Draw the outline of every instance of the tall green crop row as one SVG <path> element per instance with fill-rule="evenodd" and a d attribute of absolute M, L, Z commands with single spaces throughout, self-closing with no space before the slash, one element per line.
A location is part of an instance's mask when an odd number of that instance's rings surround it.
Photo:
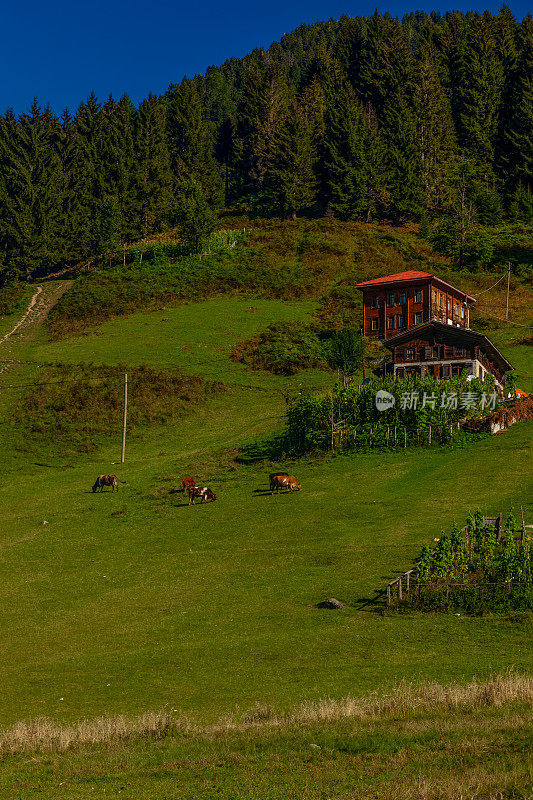
<path fill-rule="evenodd" d="M 345 422 L 346 428 L 341 442 L 344 448 L 367 446 L 400 446 L 429 441 L 431 431 L 431 441 L 447 443 L 459 436 L 457 423 L 468 417 L 486 413 L 495 401 L 493 379 L 488 375 L 484 382 L 477 379 L 470 381 L 464 373 L 444 382 L 427 375 L 423 378 L 411 377 L 400 380 L 392 378 L 375 379 L 360 387 L 336 387 L 331 394 L 318 396 L 302 395 L 293 402 L 287 411 L 287 427 L 288 437 L 293 447 L 302 451 L 326 449 L 330 446 L 332 422 Z M 385 391 L 394 397 L 394 404 L 384 411 L 375 400 L 379 391 Z M 456 401 L 449 402 L 455 395 Z"/>
<path fill-rule="evenodd" d="M 495 526 L 484 521 L 482 512 L 478 511 L 469 517 L 466 526 L 461 530 L 455 525 L 450 535 L 444 531 L 433 550 L 428 546 L 424 547 L 418 560 L 419 571 L 414 580 L 414 590 L 405 599 L 403 605 L 424 610 L 464 610 L 468 611 L 524 609 L 533 610 L 533 549 L 530 538 L 525 537 L 523 528 L 517 522 L 512 512 L 508 516 L 499 537 Z"/>

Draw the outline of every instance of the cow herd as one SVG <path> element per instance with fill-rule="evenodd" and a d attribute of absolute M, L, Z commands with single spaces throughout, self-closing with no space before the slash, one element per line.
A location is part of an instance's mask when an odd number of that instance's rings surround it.
<path fill-rule="evenodd" d="M 214 501 L 217 499 L 216 495 L 209 487 L 198 485 L 194 477 L 190 476 L 183 479 L 178 491 L 184 493 L 188 493 L 189 505 L 194 505 L 196 499 L 200 499 L 202 503 L 209 500 Z M 301 491 L 301 485 L 294 476 L 284 472 L 277 472 L 269 474 L 269 485 L 271 494 L 278 493 L 285 488 L 288 492 Z M 102 492 L 105 486 L 111 486 L 113 492 L 118 489 L 118 480 L 116 475 L 99 475 L 96 480 L 92 488 L 93 492 Z"/>

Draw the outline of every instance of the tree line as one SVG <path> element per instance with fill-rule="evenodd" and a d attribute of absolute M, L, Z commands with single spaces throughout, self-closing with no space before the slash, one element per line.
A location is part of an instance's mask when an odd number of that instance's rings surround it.
<path fill-rule="evenodd" d="M 208 69 L 206 74 L 174 84 L 160 97 L 151 95 L 136 106 L 125 96 L 101 104 L 93 94 L 75 112 L 58 116 L 36 102 L 18 118 L 10 109 L 0 119 L 0 282 L 39 275 L 145 237 L 188 219 L 206 221 L 210 210 L 227 204 L 257 215 L 331 215 L 343 219 L 446 222 L 441 234 L 445 239 L 451 228 L 459 242 L 474 219 L 482 225 L 499 223 L 505 215 L 529 223 L 533 217 L 533 19 L 529 14 L 519 23 L 505 5 L 499 13 L 412 13 L 399 20 L 387 14 L 333 20 L 299 28 L 268 48 Z"/>

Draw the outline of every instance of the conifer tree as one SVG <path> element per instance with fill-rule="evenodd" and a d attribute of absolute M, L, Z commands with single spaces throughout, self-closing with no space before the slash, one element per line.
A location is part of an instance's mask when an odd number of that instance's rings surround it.
<path fill-rule="evenodd" d="M 415 136 L 416 152 L 419 173 L 424 199 L 424 210 L 432 214 L 449 204 L 457 150 L 455 132 L 449 102 L 437 76 L 433 52 L 426 45 L 420 54 L 415 74 L 413 93 L 413 108 L 416 132 Z"/>
<path fill-rule="evenodd" d="M 170 162 L 173 178 L 173 190 L 176 196 L 180 193 L 181 187 L 193 181 L 200 185 L 205 196 L 214 207 L 220 204 L 222 185 L 220 171 L 214 158 L 214 141 L 213 132 L 205 118 L 196 84 L 189 80 L 184 80 L 179 86 L 171 85 L 167 94 L 166 125 Z"/>
<path fill-rule="evenodd" d="M 148 98 L 140 104 L 136 118 L 135 133 L 137 164 L 135 179 L 136 191 L 140 220 L 140 229 L 144 237 L 151 233 L 161 230 L 171 214 L 172 202 L 172 175 L 166 137 L 165 106 L 151 93 Z"/>
<path fill-rule="evenodd" d="M 267 66 L 262 72 L 253 69 L 247 78 L 237 113 L 236 160 L 243 193 L 259 193 L 267 189 L 267 181 L 271 173 L 273 156 L 272 145 L 275 134 L 286 115 L 289 99 L 289 91 L 283 73 L 276 64 Z"/>
<path fill-rule="evenodd" d="M 514 189 L 519 183 L 524 190 L 533 189 L 533 18 L 529 15 L 524 19 L 520 28 L 520 56 L 510 96 L 510 104 L 511 112 L 504 133 L 506 146 L 505 165 L 511 177 L 511 184 Z"/>
<path fill-rule="evenodd" d="M 269 182 L 280 208 L 282 214 L 295 219 L 298 211 L 310 207 L 314 203 L 316 183 L 314 169 L 316 157 L 314 148 L 312 122 L 306 115 L 303 106 L 293 101 L 287 115 L 275 132 L 272 143 L 272 163 Z"/>

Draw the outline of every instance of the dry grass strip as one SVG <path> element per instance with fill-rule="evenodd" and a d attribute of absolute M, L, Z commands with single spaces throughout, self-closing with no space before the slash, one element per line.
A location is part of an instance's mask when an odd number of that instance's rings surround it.
<path fill-rule="evenodd" d="M 0 755 L 30 752 L 61 752 L 81 746 L 144 739 L 161 739 L 168 736 L 214 734 L 252 729 L 269 728 L 351 719 L 370 721 L 393 717 L 409 719 L 422 713 L 462 710 L 466 711 L 490 707 L 501 707 L 519 704 L 533 707 L 533 676 L 510 671 L 482 681 L 474 680 L 467 684 L 444 685 L 428 682 L 402 682 L 386 693 L 377 692 L 365 697 L 347 697 L 340 699 L 326 699 L 313 703 L 304 703 L 291 712 L 278 714 L 269 706 L 256 705 L 242 718 L 226 717 L 211 726 L 201 727 L 180 718 L 166 709 L 155 712 L 148 712 L 136 717 L 118 716 L 83 720 L 71 725 L 61 725 L 45 717 L 19 723 L 0 733 Z"/>

